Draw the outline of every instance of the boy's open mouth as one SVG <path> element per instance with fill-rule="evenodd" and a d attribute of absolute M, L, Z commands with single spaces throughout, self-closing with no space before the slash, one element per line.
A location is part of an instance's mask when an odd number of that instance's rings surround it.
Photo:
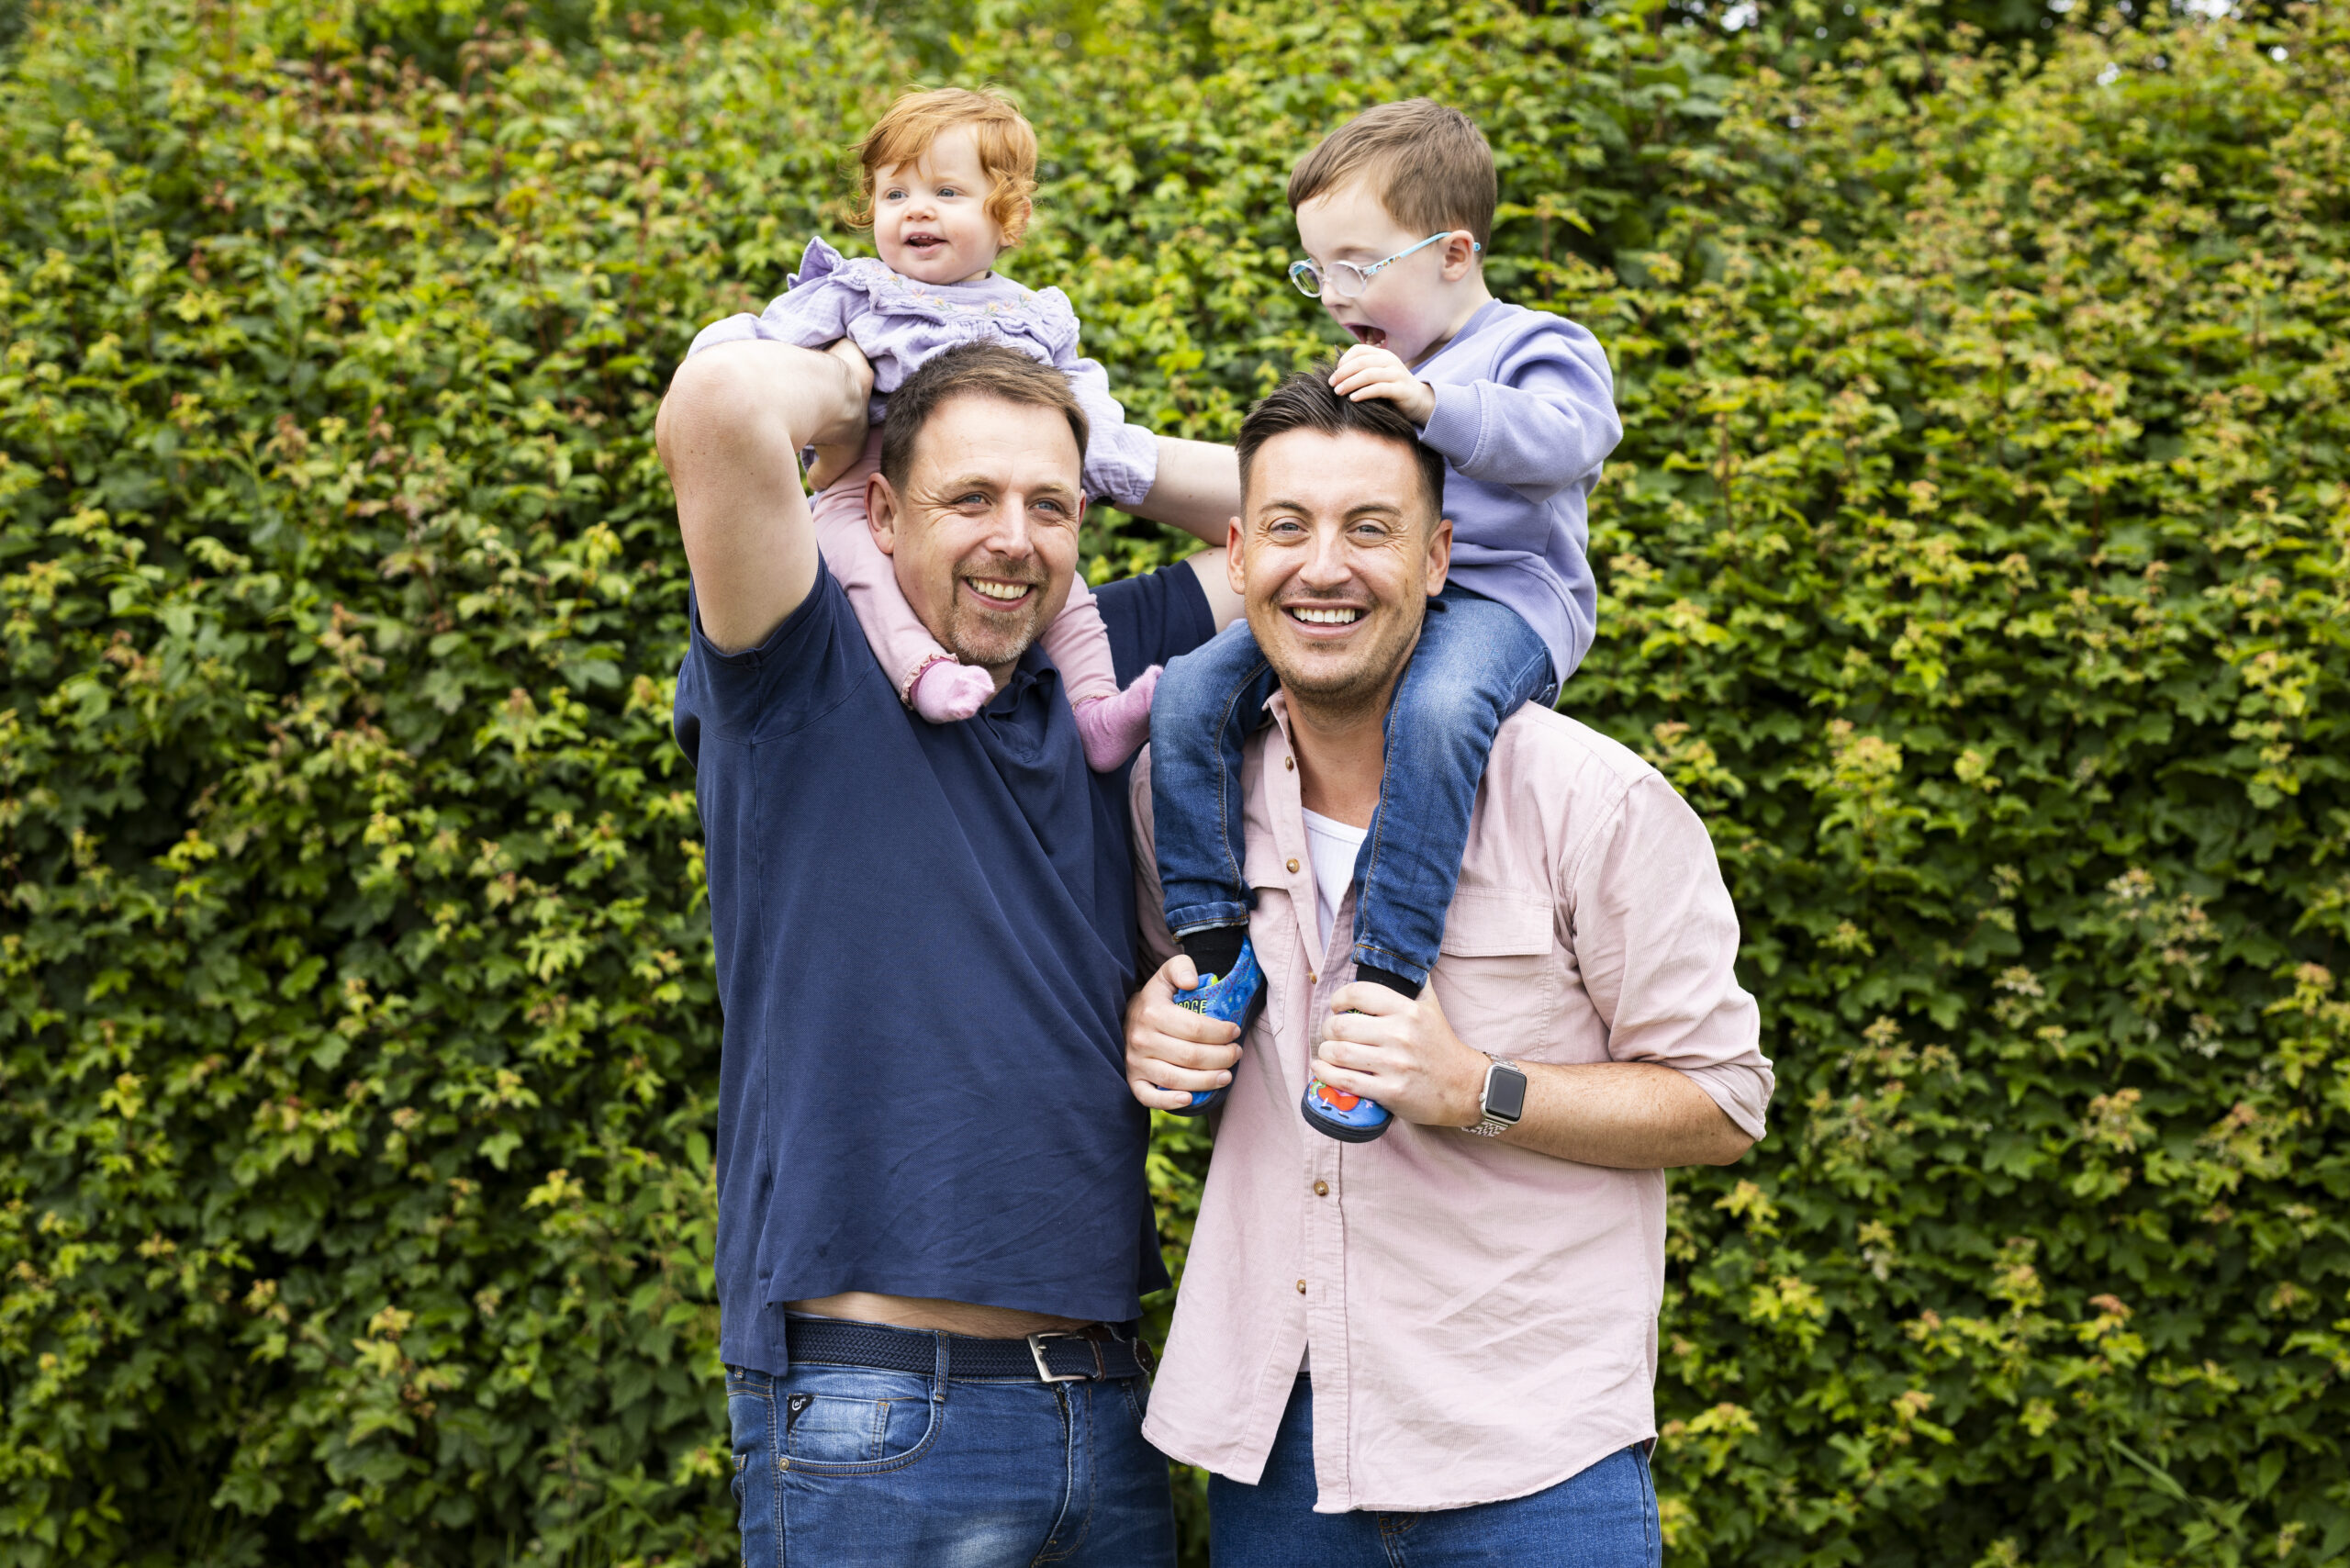
<path fill-rule="evenodd" d="M 1377 348 L 1385 348 L 1388 335 L 1384 330 L 1366 323 L 1348 322 L 1343 323 L 1359 342 Z"/>

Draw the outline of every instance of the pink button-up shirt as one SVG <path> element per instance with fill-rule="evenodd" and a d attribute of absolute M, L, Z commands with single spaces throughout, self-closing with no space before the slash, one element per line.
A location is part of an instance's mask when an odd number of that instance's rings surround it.
<path fill-rule="evenodd" d="M 1665 1173 L 1583 1166 L 1451 1128 L 1394 1124 L 1381 1140 L 1350 1147 L 1311 1130 L 1297 1109 L 1333 992 L 1351 979 L 1352 893 L 1323 946 L 1285 704 L 1274 697 L 1274 724 L 1250 740 L 1244 767 L 1248 878 L 1258 895 L 1249 930 L 1270 985 L 1266 1011 L 1248 1035 L 1224 1111 L 1146 1436 L 1169 1455 L 1248 1484 L 1259 1481 L 1302 1359 L 1310 1346 L 1317 1511 L 1441 1509 L 1506 1499 L 1545 1489 L 1655 1431 L 1652 1395 L 1664 1262 Z M 1541 1063 L 1654 1061 L 1687 1074 L 1748 1134 L 1760 1137 L 1773 1082 L 1753 1001 L 1735 980 L 1738 923 L 1704 825 L 1661 776 L 1629 751 L 1572 719 L 1528 708 L 1502 725 L 1478 799 L 1432 984 L 1452 1027 L 1467 1044 L 1505 1058 Z M 1132 778 L 1144 937 L 1159 960 L 1172 955 L 1155 874 L 1147 754 Z"/>

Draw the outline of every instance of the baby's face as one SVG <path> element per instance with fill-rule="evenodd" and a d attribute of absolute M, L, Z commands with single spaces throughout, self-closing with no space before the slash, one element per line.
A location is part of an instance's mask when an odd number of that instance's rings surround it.
<path fill-rule="evenodd" d="M 921 282 L 943 286 L 973 281 L 989 273 L 1004 244 L 1002 231 L 984 208 L 991 185 L 981 165 L 972 127 L 959 126 L 942 132 L 919 160 L 877 171 L 874 197 L 874 233 L 879 257 L 892 271 Z"/>
<path fill-rule="evenodd" d="M 1335 289 L 1325 289 L 1323 306 L 1360 342 L 1388 349 L 1409 366 L 1458 327 L 1446 260 L 1450 245 L 1431 245 L 1373 274 L 1359 297 L 1340 300 Z M 1407 250 L 1429 236 L 1404 229 L 1386 208 L 1366 181 L 1354 180 L 1321 194 L 1299 207 L 1295 215 L 1302 247 L 1327 277 L 1333 263 L 1345 262 L 1367 268 Z"/>

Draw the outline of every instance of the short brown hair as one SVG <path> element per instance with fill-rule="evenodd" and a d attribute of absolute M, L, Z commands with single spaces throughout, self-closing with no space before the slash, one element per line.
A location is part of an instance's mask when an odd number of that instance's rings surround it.
<path fill-rule="evenodd" d="M 902 492 L 908 477 L 917 436 L 939 408 L 959 396 L 989 397 L 1016 406 L 1048 409 L 1063 414 L 1074 437 L 1081 464 L 1090 439 L 1087 418 L 1062 373 L 1000 343 L 979 342 L 958 345 L 931 357 L 890 395 L 878 467 L 893 487 Z"/>
<path fill-rule="evenodd" d="M 1032 215 L 1038 151 L 1034 129 L 1009 98 L 993 92 L 948 88 L 906 93 L 898 98 L 856 147 L 861 167 L 859 205 L 850 218 L 856 228 L 870 227 L 879 171 L 920 161 L 943 132 L 965 124 L 975 128 L 979 161 L 992 184 L 984 208 L 1002 233 L 1007 246 L 1017 245 Z"/>
<path fill-rule="evenodd" d="M 1497 179 L 1490 147 L 1477 127 L 1460 112 L 1423 97 L 1373 106 L 1329 135 L 1295 166 L 1286 192 L 1292 209 L 1357 177 L 1365 177 L 1387 212 L 1416 237 L 1466 229 L 1481 247 L 1490 248 L 1491 229 L 1497 200 Z"/>
<path fill-rule="evenodd" d="M 1291 376 L 1256 405 L 1244 419 L 1236 445 L 1244 497 L 1258 451 L 1270 439 L 1295 430 L 1311 430 L 1332 435 L 1356 431 L 1410 447 L 1421 478 L 1431 525 L 1442 515 L 1445 467 L 1443 457 L 1423 442 L 1412 420 L 1392 403 L 1376 398 L 1355 401 L 1337 392 L 1331 385 L 1336 362 Z"/>

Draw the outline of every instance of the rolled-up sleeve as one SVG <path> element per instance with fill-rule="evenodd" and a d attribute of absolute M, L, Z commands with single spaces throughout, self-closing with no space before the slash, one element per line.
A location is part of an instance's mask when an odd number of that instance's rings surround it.
<path fill-rule="evenodd" d="M 1571 935 L 1584 988 L 1608 1031 L 1608 1054 L 1615 1060 L 1654 1062 L 1684 1073 L 1707 1093 L 1740 1130 L 1756 1140 L 1764 1136 L 1766 1109 L 1775 1083 L 1771 1063 L 1761 1052 L 1759 1006 L 1735 978 L 1740 925 L 1711 842 L 1698 817 L 1662 777 L 1651 772 L 1631 781 L 1616 807 L 1571 849 L 1560 871 Z"/>

